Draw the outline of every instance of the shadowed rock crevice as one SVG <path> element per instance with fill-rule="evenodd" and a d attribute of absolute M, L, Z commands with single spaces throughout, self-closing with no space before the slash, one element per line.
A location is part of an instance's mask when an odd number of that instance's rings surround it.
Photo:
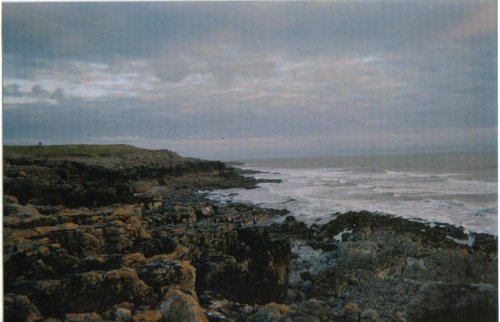
<path fill-rule="evenodd" d="M 209 290 L 213 292 L 217 292 L 226 297 L 231 298 L 238 302 L 252 304 L 264 304 L 273 301 L 282 301 L 287 286 L 290 269 L 291 253 L 290 242 L 284 238 L 278 239 L 269 237 L 264 227 L 252 226 L 237 229 L 237 240 L 226 255 L 213 255 L 205 254 L 199 259 L 197 267 L 198 271 L 197 290 L 202 291 Z"/>

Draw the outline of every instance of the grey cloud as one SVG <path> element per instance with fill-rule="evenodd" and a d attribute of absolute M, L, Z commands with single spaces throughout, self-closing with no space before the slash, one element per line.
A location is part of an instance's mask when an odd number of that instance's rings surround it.
<path fill-rule="evenodd" d="M 194 69 L 189 64 L 189 62 L 184 59 L 174 59 L 168 58 L 160 61 L 156 63 L 155 75 L 160 79 L 164 81 L 175 82 L 179 82 L 185 77 L 197 69 Z"/>
<path fill-rule="evenodd" d="M 467 12 L 475 12 L 477 7 L 491 7 L 493 2 L 462 3 L 458 6 L 454 1 L 421 1 L 385 2 L 371 1 L 362 3 L 350 2 L 311 3 L 302 2 L 282 3 L 237 3 L 229 4 L 213 2 L 209 3 L 74 3 L 4 4 L 4 32 L 6 53 L 29 53 L 30 48 L 39 53 L 41 48 L 50 56 L 80 57 L 101 60 L 109 56 L 149 56 L 160 55 L 164 52 L 177 52 L 182 49 L 182 44 L 190 41 L 213 45 L 221 41 L 244 43 L 247 50 L 280 46 L 298 52 L 314 53 L 316 47 L 331 51 L 372 47 L 396 48 L 422 42 L 428 39 L 428 35 L 462 22 Z"/>
<path fill-rule="evenodd" d="M 19 85 L 14 83 L 4 86 L 4 104 L 8 105 L 13 104 L 21 104 L 48 103 L 52 104 L 61 103 L 65 98 L 64 92 L 60 87 L 51 92 L 43 88 L 40 84 L 36 84 L 31 87 L 31 89 L 23 91 L 21 90 Z"/>
<path fill-rule="evenodd" d="M 4 137 L 7 142 L 27 142 L 36 137 L 62 142 L 123 140 L 145 146 L 175 148 L 191 155 L 248 155 L 270 151 L 283 154 L 346 152 L 350 145 L 360 149 L 397 149 L 407 144 L 409 149 L 425 148 L 426 144 L 436 149 L 450 147 L 469 149 L 477 145 L 495 147 L 496 136 L 489 136 L 496 123 L 496 31 L 490 27 L 497 17 L 490 13 L 496 2 L 414 1 L 391 2 L 387 1 L 341 2 L 206 3 L 4 4 Z M 225 144 L 217 144 L 220 137 L 226 137 Z"/>
<path fill-rule="evenodd" d="M 20 96 L 22 95 L 19 89 L 19 85 L 15 84 L 8 84 L 10 85 L 3 86 L 3 91 L 4 95 L 11 96 Z"/>
<path fill-rule="evenodd" d="M 41 97 L 48 96 L 49 93 L 45 90 L 39 85 L 38 84 L 34 86 L 33 86 L 31 90 L 31 95 L 37 97 Z"/>
<path fill-rule="evenodd" d="M 59 102 L 60 102 L 65 98 L 65 94 L 63 89 L 61 88 L 56 88 L 53 93 L 51 93 L 50 97 L 51 99 L 55 99 Z"/>

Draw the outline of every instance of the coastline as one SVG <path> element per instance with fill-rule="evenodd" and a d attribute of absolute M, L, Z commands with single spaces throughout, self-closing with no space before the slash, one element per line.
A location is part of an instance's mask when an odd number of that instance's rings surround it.
<path fill-rule="evenodd" d="M 251 161 L 242 166 L 245 174 L 264 181 L 280 180 L 283 184 L 260 184 L 258 189 L 249 191 L 241 189 L 222 190 L 211 193 L 215 200 L 243 202 L 252 202 L 264 207 L 288 209 L 296 218 L 309 224 L 324 223 L 332 219 L 331 213 L 342 213 L 350 211 L 368 211 L 376 213 L 389 214 L 422 222 L 435 223 L 444 223 L 464 227 L 467 232 L 497 234 L 498 213 L 496 157 L 489 154 L 467 154 L 467 158 L 453 155 L 464 162 L 457 166 L 451 154 L 428 154 L 412 161 L 412 155 L 392 155 L 386 159 L 376 156 L 350 157 L 292 158 L 288 159 Z"/>
<path fill-rule="evenodd" d="M 130 148 L 126 152 L 51 156 L 20 155 L 4 150 L 4 256 L 5 296 L 4 309 L 7 320 L 83 321 L 87 320 L 170 321 L 391 321 L 466 321 L 479 316 L 482 321 L 497 321 L 497 243 L 495 235 L 477 234 L 472 244 L 460 228 L 447 225 L 432 227 L 405 219 L 364 212 L 346 213 L 327 223 L 308 227 L 290 215 L 281 223 L 270 223 L 270 219 L 287 216 L 286 211 L 264 209 L 248 204 L 222 204 L 208 199 L 198 191 L 226 188 L 256 188 L 257 180 L 219 162 L 183 158 L 169 151 L 136 151 Z"/>

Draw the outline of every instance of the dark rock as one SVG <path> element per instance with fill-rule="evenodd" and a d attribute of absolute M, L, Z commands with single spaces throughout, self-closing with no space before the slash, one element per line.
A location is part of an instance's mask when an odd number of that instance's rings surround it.
<path fill-rule="evenodd" d="M 290 270 L 291 251 L 289 242 L 283 239 L 271 239 L 262 227 L 238 228 L 237 240 L 229 252 L 232 255 L 206 254 L 201 257 L 196 266 L 198 271 L 197 290 L 211 290 L 244 303 L 264 303 L 282 298 L 286 290 L 287 281 Z"/>
<path fill-rule="evenodd" d="M 29 298 L 23 295 L 16 294 L 12 293 L 8 293 L 4 295 L 4 315 L 5 321 L 36 321 L 42 318 L 40 312 L 36 306 L 31 302 Z"/>
<path fill-rule="evenodd" d="M 376 214 L 365 211 L 360 212 L 350 212 L 343 214 L 337 215 L 335 219 L 322 226 L 318 234 L 318 239 L 329 239 L 345 230 L 362 228 L 366 231 L 369 227 L 371 231 L 381 228 L 388 230 L 393 230 L 399 233 L 411 233 L 422 238 L 423 244 L 435 247 L 447 247 L 454 243 L 447 236 L 460 239 L 467 239 L 467 235 L 463 231 L 463 227 L 456 227 L 449 225 L 442 225 L 436 226 L 431 229 L 428 225 L 402 218 L 385 215 Z"/>
<path fill-rule="evenodd" d="M 233 253 L 237 260 L 248 260 L 248 270 L 251 275 L 251 280 L 253 281 L 246 291 L 249 302 L 265 303 L 270 301 L 282 299 L 286 290 L 288 282 L 288 277 L 290 273 L 291 249 L 290 243 L 287 239 L 270 238 L 265 229 L 257 226 L 258 227 L 245 227 L 238 229 L 238 238 L 239 244 L 234 248 Z"/>
<path fill-rule="evenodd" d="M 304 222 L 298 221 L 292 216 L 287 216 L 284 222 L 279 224 L 272 224 L 265 230 L 271 234 L 275 234 L 292 240 L 300 239 L 303 240 L 307 240 L 311 238 L 313 233 L 307 226 Z"/>
<path fill-rule="evenodd" d="M 431 283 L 425 285 L 418 296 L 409 303 L 408 308 L 408 321 L 497 321 L 497 313 L 498 295 L 496 287 L 481 285 L 476 286 L 460 284 L 441 284 Z"/>
<path fill-rule="evenodd" d="M 68 278 L 64 278 L 60 280 L 48 280 L 35 282 L 30 288 L 28 292 L 32 293 L 31 297 L 45 316 L 60 317 L 64 312 L 88 312 L 103 311 L 109 306 L 126 301 L 132 301 L 139 304 L 151 304 L 155 303 L 155 296 L 152 288 L 139 279 L 135 270 L 128 268 L 124 268 L 107 272 L 97 271 L 74 275 Z"/>
<path fill-rule="evenodd" d="M 486 234 L 482 233 L 480 234 L 475 234 L 474 242 L 473 247 L 474 249 L 481 250 L 487 253 L 488 254 L 496 254 L 497 252 L 498 242 L 496 237 Z"/>
<path fill-rule="evenodd" d="M 43 215 L 33 206 L 28 204 L 24 206 L 16 203 L 4 203 L 4 215 L 3 219 L 4 227 L 9 227 L 21 229 L 27 228 L 31 228 L 39 226 L 45 226 L 54 225 L 59 223 L 58 219 L 50 216 Z"/>
<path fill-rule="evenodd" d="M 215 212 L 213 207 L 211 206 L 205 206 L 200 209 L 197 209 L 196 211 L 196 215 L 199 217 L 211 217 L 215 215 Z"/>
<path fill-rule="evenodd" d="M 190 263 L 186 261 L 173 261 L 160 256 L 147 261 L 146 263 L 134 265 L 138 272 L 139 277 L 149 285 L 153 287 L 159 294 L 163 294 L 165 292 L 165 288 L 176 286 L 181 289 L 190 290 L 194 290 L 196 275 L 194 267 L 190 265 Z"/>

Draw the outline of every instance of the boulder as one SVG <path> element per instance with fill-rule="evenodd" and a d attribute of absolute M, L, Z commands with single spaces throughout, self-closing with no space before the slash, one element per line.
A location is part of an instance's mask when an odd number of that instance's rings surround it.
<path fill-rule="evenodd" d="M 126 308 L 122 308 L 120 307 L 119 309 L 118 307 L 114 313 L 114 320 L 117 321 L 131 321 L 132 319 L 132 313 L 130 309 Z"/>
<path fill-rule="evenodd" d="M 187 321 L 198 322 L 208 322 L 203 310 L 196 298 L 179 290 L 174 289 L 170 289 L 165 296 L 164 300 L 159 306 L 161 315 L 164 321 L 175 322 L 183 322 Z"/>
<path fill-rule="evenodd" d="M 204 206 L 197 210 L 196 211 L 197 216 L 201 218 L 211 217 L 215 215 L 215 212 L 212 206 Z"/>

